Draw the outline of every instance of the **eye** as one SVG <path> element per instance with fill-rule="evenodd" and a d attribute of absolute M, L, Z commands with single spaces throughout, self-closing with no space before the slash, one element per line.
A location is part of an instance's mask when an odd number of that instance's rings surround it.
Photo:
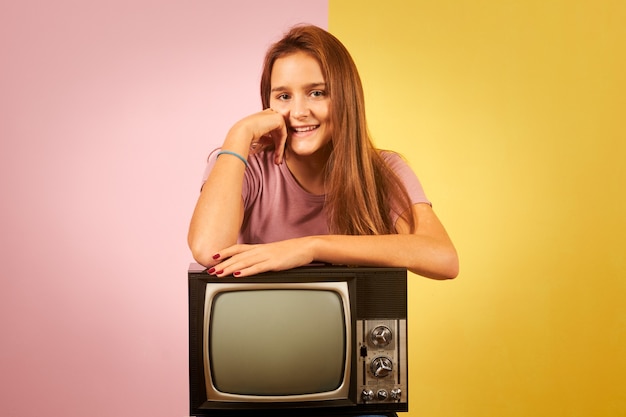
<path fill-rule="evenodd" d="M 286 93 L 281 93 L 276 96 L 276 99 L 283 101 L 289 100 L 290 98 L 290 96 Z"/>
<path fill-rule="evenodd" d="M 317 98 L 321 98 L 326 96 L 326 92 L 323 90 L 314 90 L 309 94 L 313 97 Z"/>

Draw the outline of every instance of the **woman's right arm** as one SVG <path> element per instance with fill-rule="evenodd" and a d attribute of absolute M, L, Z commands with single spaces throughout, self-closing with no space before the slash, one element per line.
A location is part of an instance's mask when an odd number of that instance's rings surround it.
<path fill-rule="evenodd" d="M 237 157 L 223 153 L 216 161 L 202 189 L 193 213 L 188 234 L 188 243 L 194 258 L 197 262 L 207 267 L 217 263 L 212 257 L 221 250 L 236 243 L 243 219 L 243 201 L 241 196 L 245 169 L 245 164 Z M 238 122 L 229 130 L 221 150 L 237 153 L 247 160 L 252 143 L 266 144 L 271 140 L 276 146 L 276 163 L 282 163 L 282 154 L 287 134 L 284 117 L 270 109 L 246 117 Z"/>

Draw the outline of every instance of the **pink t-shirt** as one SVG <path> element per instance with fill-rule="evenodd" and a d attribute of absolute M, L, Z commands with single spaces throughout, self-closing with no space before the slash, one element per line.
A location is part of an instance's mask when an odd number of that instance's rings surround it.
<path fill-rule="evenodd" d="M 285 163 L 277 166 L 274 162 L 274 154 L 271 150 L 252 155 L 248 159 L 249 165 L 245 172 L 242 192 L 245 214 L 238 242 L 251 244 L 266 243 L 304 236 L 329 234 L 329 230 L 324 205 L 325 196 L 308 193 L 298 184 Z M 392 169 L 402 180 L 413 204 L 420 203 L 430 203 L 426 196 L 419 180 L 411 168 L 398 154 L 391 152 L 384 152 L 383 157 Z M 203 180 L 207 178 L 217 158 L 217 149 L 209 157 Z M 392 213 L 393 221 L 397 220 L 398 214 Z"/>

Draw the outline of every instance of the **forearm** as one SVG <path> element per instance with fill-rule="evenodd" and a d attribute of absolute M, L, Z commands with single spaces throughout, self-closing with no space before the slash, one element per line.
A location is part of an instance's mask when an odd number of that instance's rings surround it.
<path fill-rule="evenodd" d="M 188 240 L 194 259 L 205 266 L 213 265 L 217 262 L 212 258 L 218 251 L 236 243 L 243 218 L 242 190 L 246 163 L 252 142 L 263 145 L 273 144 L 276 149 L 276 163 L 282 163 L 282 152 L 287 136 L 287 129 L 282 115 L 270 109 L 248 116 L 236 123 L 229 131 L 222 147 L 222 151 L 229 151 L 241 156 L 243 161 L 236 156 L 225 154 L 218 158 L 204 186 L 195 208 L 190 225 Z"/>
<path fill-rule="evenodd" d="M 314 260 L 334 264 L 387 267 L 404 267 L 419 275 L 436 279 L 450 279 L 456 277 L 458 273 L 458 259 L 455 249 L 447 239 L 436 239 L 432 237 L 415 234 L 395 234 L 391 235 L 357 236 L 330 235 L 310 237 L 309 243 Z"/>
<path fill-rule="evenodd" d="M 206 266 L 213 262 L 212 256 L 221 249 L 236 243 L 242 220 L 243 212 L 241 195 L 245 168 L 244 163 L 236 157 L 229 155 L 221 155 L 216 161 L 214 166 L 203 187 L 191 220 L 188 237 L 189 246 L 196 261 Z M 231 151 L 247 159 L 251 139 L 244 129 L 233 128 L 229 133 L 221 149 Z"/>

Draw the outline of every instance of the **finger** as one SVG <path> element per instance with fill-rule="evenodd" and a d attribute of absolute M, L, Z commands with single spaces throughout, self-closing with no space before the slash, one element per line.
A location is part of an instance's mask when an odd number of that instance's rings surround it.
<path fill-rule="evenodd" d="M 249 269 L 251 265 L 247 262 L 236 261 L 238 262 L 225 262 L 220 265 L 215 267 L 214 275 L 218 277 L 224 277 L 232 275 L 235 276 L 242 276 L 241 272 Z"/>
<path fill-rule="evenodd" d="M 213 259 L 223 261 L 239 253 L 244 252 L 251 249 L 254 245 L 242 244 L 235 244 L 221 250 L 213 256 Z"/>
<path fill-rule="evenodd" d="M 233 270 L 232 275 L 238 278 L 247 277 L 274 270 L 269 262 L 263 261 L 264 262 L 255 263 L 248 265 L 244 267 L 241 265 L 233 265 Z"/>
<path fill-rule="evenodd" d="M 259 265 L 258 264 L 246 268 L 242 268 L 235 271 L 234 271 L 232 275 L 237 278 L 241 278 L 255 275 L 263 272 L 267 272 L 269 270 L 263 268 Z"/>
<path fill-rule="evenodd" d="M 255 141 L 251 142 L 249 150 L 251 155 L 257 153 L 261 150 L 263 146 L 262 141 L 262 137 L 260 141 Z"/>
<path fill-rule="evenodd" d="M 231 275 L 237 268 L 233 265 L 237 264 L 230 258 L 222 262 L 215 265 L 207 271 L 211 275 L 218 277 L 223 277 Z"/>
<path fill-rule="evenodd" d="M 237 244 L 232 246 L 225 248 L 221 250 L 217 253 L 212 256 L 213 262 L 208 266 L 207 273 L 214 275 L 219 275 L 216 273 L 223 271 L 225 267 L 227 267 L 232 256 L 246 249 L 242 248 L 247 245 L 241 245 Z"/>
<path fill-rule="evenodd" d="M 276 163 L 280 165 L 283 161 L 286 143 L 287 137 L 287 130 L 285 125 L 280 133 L 280 137 L 279 144 L 277 148 Z"/>
<path fill-rule="evenodd" d="M 276 155 L 275 164 L 280 165 L 283 160 L 285 147 L 288 135 L 287 126 L 283 118 L 283 122 L 280 127 L 275 133 L 277 138 L 275 147 L 276 151 Z"/>
<path fill-rule="evenodd" d="M 220 263 L 213 266 L 209 273 L 220 277 L 227 276 L 240 269 L 246 268 L 257 263 L 262 259 L 251 249 L 254 249 L 254 245 L 235 245 L 220 252 Z"/>

